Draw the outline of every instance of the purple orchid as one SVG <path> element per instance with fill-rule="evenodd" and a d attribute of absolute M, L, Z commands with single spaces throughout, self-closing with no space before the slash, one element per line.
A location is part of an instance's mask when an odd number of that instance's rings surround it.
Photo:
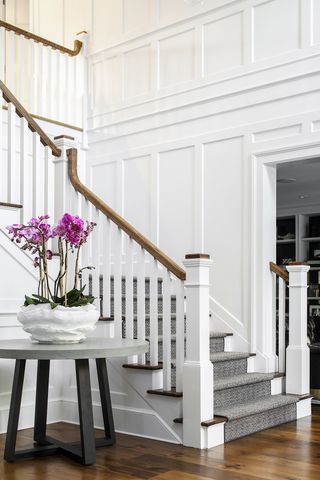
<path fill-rule="evenodd" d="M 77 248 L 74 277 L 74 289 L 77 289 L 79 274 L 79 258 L 80 248 L 88 239 L 96 224 L 93 222 L 84 221 L 78 216 L 65 213 L 58 222 L 56 226 L 52 226 L 48 223 L 49 217 L 47 214 L 36 217 L 32 217 L 26 224 L 14 224 L 6 227 L 14 242 L 18 244 L 21 249 L 29 251 L 34 256 L 33 261 L 34 267 L 39 269 L 39 274 L 40 278 L 39 283 L 38 295 L 54 303 L 63 297 L 65 306 L 67 306 L 68 257 L 69 251 L 73 252 Z M 51 292 L 47 262 L 53 258 L 53 253 L 51 249 L 48 249 L 48 241 L 55 238 L 58 240 L 58 253 L 60 261 L 60 268 L 58 276 L 54 284 L 54 289 L 52 294 Z M 59 289 L 61 297 L 57 297 Z"/>

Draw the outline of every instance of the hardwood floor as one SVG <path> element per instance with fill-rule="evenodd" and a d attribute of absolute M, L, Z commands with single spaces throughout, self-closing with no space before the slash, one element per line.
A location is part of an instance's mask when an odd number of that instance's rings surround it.
<path fill-rule="evenodd" d="M 313 407 L 313 417 L 306 418 L 264 431 L 207 451 L 201 451 L 176 445 L 125 435 L 117 435 L 117 444 L 112 447 L 106 447 L 98 450 L 96 466 L 83 467 L 62 456 L 55 456 L 23 461 L 8 465 L 1 459 L 0 466 L 0 480 L 7 480 L 129 480 L 141 479 L 164 480 L 204 480 L 209 478 L 213 480 L 311 480 L 320 478 L 320 407 Z M 74 426 L 62 423 L 49 426 L 48 433 L 53 436 L 62 437 L 67 441 L 77 439 L 78 429 Z M 32 437 L 32 429 L 19 432 L 19 447 L 30 445 Z M 2 459 L 5 435 L 0 435 L 0 454 Z"/>

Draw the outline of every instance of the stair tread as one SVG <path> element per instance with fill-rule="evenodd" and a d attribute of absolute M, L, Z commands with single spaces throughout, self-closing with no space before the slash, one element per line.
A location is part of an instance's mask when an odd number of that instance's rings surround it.
<path fill-rule="evenodd" d="M 272 410 L 283 406 L 293 404 L 299 402 L 299 397 L 292 395 L 288 396 L 284 395 L 272 395 L 256 400 L 247 402 L 244 404 L 239 404 L 235 406 L 229 407 L 223 407 L 215 408 L 215 415 L 226 417 L 230 421 L 231 421 L 257 414 L 270 410 Z"/>
<path fill-rule="evenodd" d="M 210 334 L 210 339 L 215 338 L 226 338 L 224 337 L 231 335 L 227 333 L 217 332 L 215 332 L 211 331 Z M 171 334 L 170 337 L 171 337 L 171 341 L 176 341 L 176 334 Z M 158 342 L 162 342 L 163 340 L 163 335 L 158 335 Z M 146 340 L 150 340 L 150 336 L 145 336 Z M 186 335 L 185 336 L 186 338 Z"/>
<path fill-rule="evenodd" d="M 216 379 L 214 383 L 214 390 L 219 391 L 240 386 L 244 386 L 247 385 L 261 382 L 271 380 L 275 377 L 273 373 L 245 373 L 245 374 L 233 376 L 224 377 Z"/>
<path fill-rule="evenodd" d="M 233 360 L 237 360 L 249 358 L 252 354 L 245 352 L 217 352 L 215 353 L 211 353 L 210 355 L 210 359 L 212 363 L 228 361 Z"/>

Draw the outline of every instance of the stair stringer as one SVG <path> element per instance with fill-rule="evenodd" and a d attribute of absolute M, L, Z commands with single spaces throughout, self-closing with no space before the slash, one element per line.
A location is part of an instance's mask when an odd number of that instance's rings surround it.
<path fill-rule="evenodd" d="M 175 424 L 172 419 L 181 416 L 182 399 L 165 397 L 147 394 L 147 389 L 162 388 L 160 371 L 146 371 L 125 369 L 122 365 L 127 363 L 128 357 L 107 359 L 107 363 L 115 427 L 117 432 L 149 438 L 178 444 L 182 443 L 181 425 Z M 78 408 L 75 373 L 73 362 L 65 362 L 63 371 L 61 401 L 61 415 L 63 421 L 78 424 Z M 103 420 L 101 414 L 101 406 L 95 364 L 91 361 L 91 380 L 94 416 L 95 426 L 99 429 L 103 428 Z M 110 337 L 110 322 L 98 322 L 97 328 L 92 334 L 93 336 Z"/>
<path fill-rule="evenodd" d="M 236 350 L 234 351 L 255 353 L 256 355 L 253 360 L 252 371 L 267 372 L 272 372 L 276 370 L 270 367 L 270 359 L 259 350 L 254 350 L 251 348 L 250 341 L 243 336 L 243 325 L 236 317 L 212 297 L 210 297 L 210 307 L 211 319 L 210 326 L 211 330 L 226 331 L 233 333 L 232 340 L 232 349 L 227 340 L 225 351 L 229 351 Z"/>

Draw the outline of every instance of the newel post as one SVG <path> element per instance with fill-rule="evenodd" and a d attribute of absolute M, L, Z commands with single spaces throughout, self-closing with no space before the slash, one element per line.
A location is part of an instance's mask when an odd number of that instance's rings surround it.
<path fill-rule="evenodd" d="M 183 370 L 183 445 L 204 449 L 205 443 L 203 429 L 200 422 L 212 419 L 214 414 L 213 409 L 213 366 L 210 359 L 209 335 L 210 331 L 209 316 L 209 296 L 211 260 L 209 255 L 203 254 L 186 255 L 184 263 L 186 271 L 186 357 Z"/>
<path fill-rule="evenodd" d="M 307 274 L 310 268 L 308 265 L 297 264 L 286 266 L 289 273 L 289 344 L 286 351 L 286 393 L 300 395 L 309 394 L 310 386 L 309 382 L 310 358 L 309 348 L 307 342 Z"/>
<path fill-rule="evenodd" d="M 57 147 L 61 149 L 61 157 L 53 157 L 54 169 L 54 219 L 55 223 L 65 212 L 70 212 L 72 199 L 72 188 L 68 175 L 68 164 L 67 149 L 75 147 L 75 141 L 73 137 L 65 135 L 54 137 L 54 142 Z"/>

